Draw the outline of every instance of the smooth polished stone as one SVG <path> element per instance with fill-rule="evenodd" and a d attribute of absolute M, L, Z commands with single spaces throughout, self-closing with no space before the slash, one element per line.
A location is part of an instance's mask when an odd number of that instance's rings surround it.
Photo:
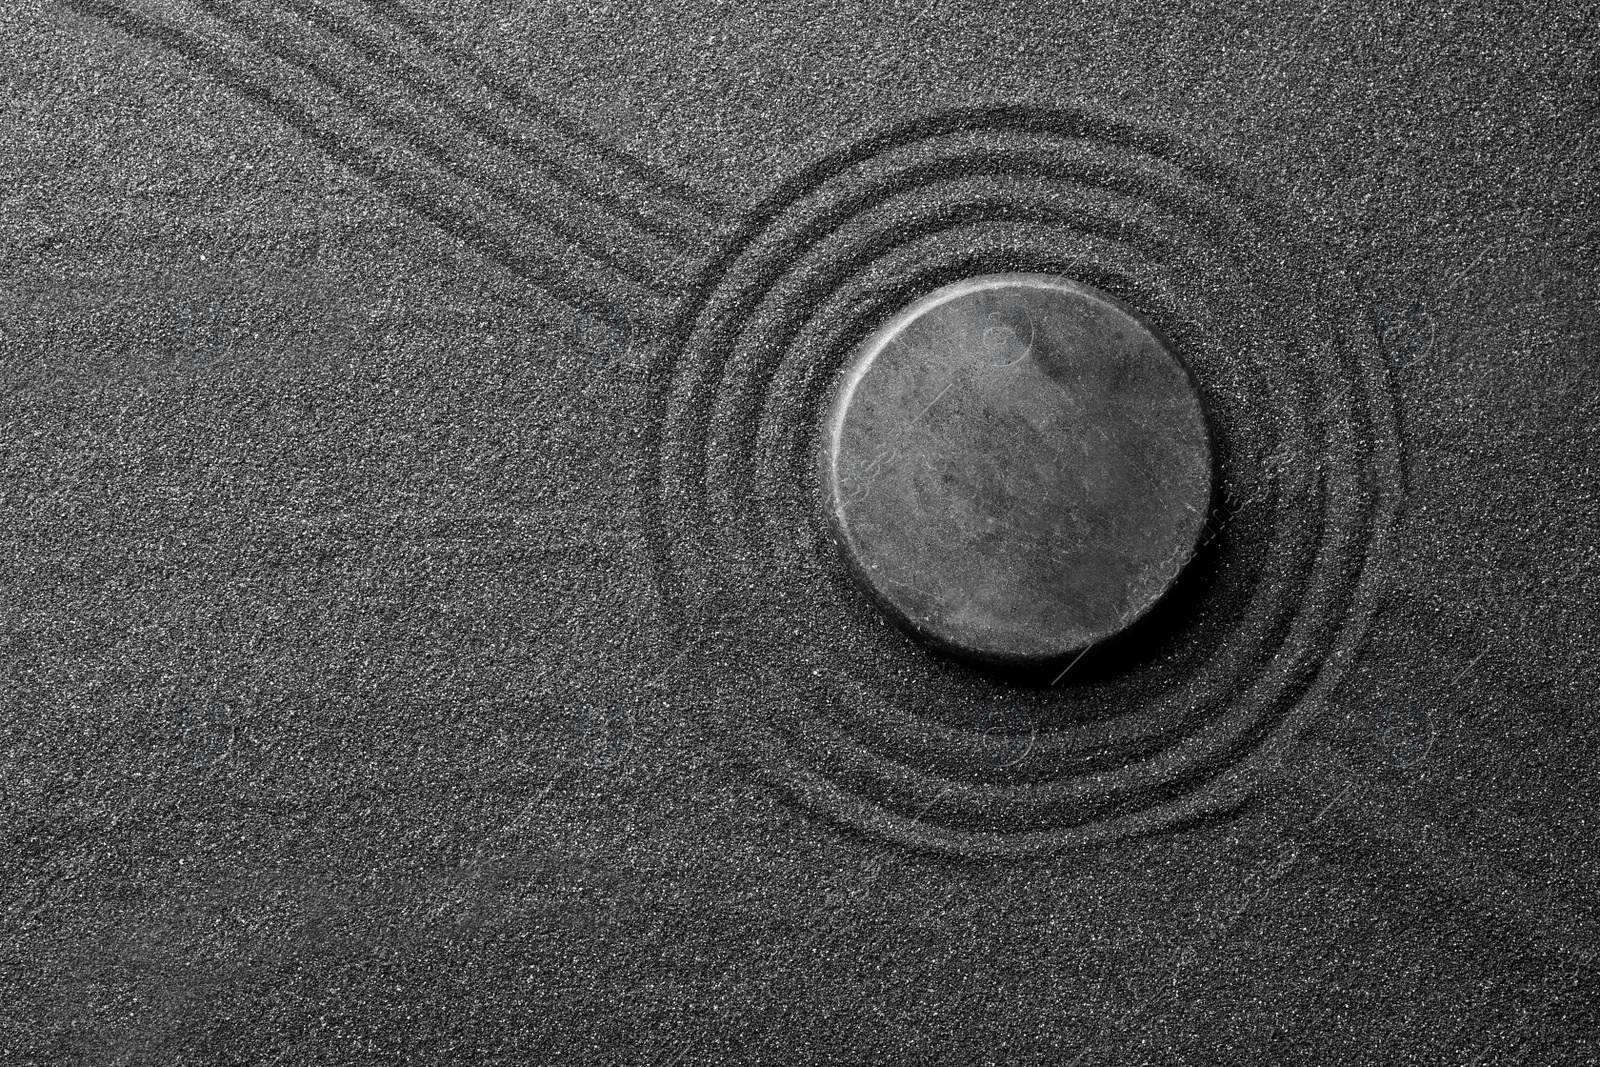
<path fill-rule="evenodd" d="M 1064 278 L 1029 273 L 976 277 L 940 289 L 903 310 L 860 346 L 847 369 L 822 434 L 820 458 L 826 501 L 844 559 L 867 592 L 903 631 L 946 654 L 995 666 L 1050 665 L 1116 639 L 1169 592 L 1198 544 L 1211 504 L 1214 475 L 1212 440 L 1195 380 L 1150 326 L 1110 295 Z"/>

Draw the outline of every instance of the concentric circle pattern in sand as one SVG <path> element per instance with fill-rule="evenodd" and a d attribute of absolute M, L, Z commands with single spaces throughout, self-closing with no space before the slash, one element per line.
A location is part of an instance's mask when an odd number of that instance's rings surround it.
<path fill-rule="evenodd" d="M 846 823 L 913 846 L 967 855 L 1023 855 L 1154 831 L 1237 807 L 1318 709 L 1365 634 L 1382 546 L 1398 499 L 1398 439 L 1386 375 L 1376 342 L 1326 253 L 1304 238 L 1283 203 L 1180 137 L 1094 112 L 1007 107 L 942 114 L 885 130 L 793 173 L 731 223 L 665 338 L 647 499 L 661 593 L 680 648 L 692 713 L 789 795 Z M 1123 661 L 1081 664 L 1054 684 L 1024 686 L 934 658 L 891 629 L 847 578 L 822 516 L 814 457 L 818 427 L 841 368 L 861 339 L 914 298 L 959 278 L 1000 270 L 1063 274 L 1116 295 L 1158 327 L 1198 379 L 1216 436 L 1221 490 L 1205 547 Z"/>

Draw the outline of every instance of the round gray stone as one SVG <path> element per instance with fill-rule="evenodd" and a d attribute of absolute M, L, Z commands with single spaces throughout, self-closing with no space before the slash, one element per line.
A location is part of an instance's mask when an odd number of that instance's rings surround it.
<path fill-rule="evenodd" d="M 1112 296 L 1062 277 L 1001 273 L 951 284 L 911 304 L 861 345 L 847 369 L 822 434 L 820 459 L 827 505 L 845 561 L 869 594 L 899 627 L 931 647 L 965 659 L 1001 666 L 1049 665 L 1106 643 L 1148 613 L 1174 583 L 1199 543 L 1213 494 L 1213 448 L 1198 389 L 1189 373 L 1150 326 Z"/>

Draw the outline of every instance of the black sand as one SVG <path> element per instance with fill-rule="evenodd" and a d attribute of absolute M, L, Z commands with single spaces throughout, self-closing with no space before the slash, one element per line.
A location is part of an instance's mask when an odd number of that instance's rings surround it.
<path fill-rule="evenodd" d="M 0 418 L 0 811 L 0 1063 L 760 1062 L 1079 1063 L 1595 1063 L 1600 1007 L 1596 671 L 1600 668 L 1600 388 L 1595 355 L 1596 15 L 1579 4 L 1475 9 L 994 5 L 542 7 L 444 2 L 414 17 L 392 2 L 26 2 L 2 15 Z M 1239 239 L 1263 297 L 1252 310 L 1301 338 L 1331 335 L 1324 282 L 1377 338 L 1399 443 L 1395 510 L 1382 552 L 1369 551 L 1380 508 L 1303 510 L 1306 543 L 1347 545 L 1361 575 L 1330 574 L 1329 627 L 1365 611 L 1359 635 L 1283 646 L 1308 661 L 1337 649 L 1337 685 L 1301 683 L 1272 707 L 1287 720 L 1277 764 L 1241 762 L 1238 794 L 1070 847 L 1010 848 L 1016 831 L 1112 826 L 1106 813 L 923 806 L 916 789 L 829 809 L 745 732 L 772 707 L 909 691 L 958 725 L 1010 698 L 869 633 L 862 607 L 823 585 L 793 618 L 749 617 L 803 572 L 751 560 L 723 590 L 672 579 L 661 550 L 743 522 L 710 455 L 708 511 L 678 505 L 660 471 L 694 433 L 716 435 L 716 400 L 678 404 L 693 302 L 749 204 L 886 124 L 1004 102 L 1173 134 L 1182 160 L 1239 175 L 1293 241 Z M 1173 640 L 1174 676 L 1224 646 L 1244 609 L 1196 594 L 1210 609 Z M 1167 684 L 1138 662 L 1086 678 L 1107 700 Z M 1353 465 L 1374 454 L 1362 420 L 1328 421 Z M 1221 307 L 1224 274 L 1178 278 L 1196 307 Z M 1269 545 L 1247 508 L 1227 552 Z M 839 633 L 864 647 L 860 661 L 817 656 Z M 332 52 L 306 45 L 331 25 L 358 31 Z M 683 633 L 719 614 L 706 649 Z M 413 65 L 371 72 L 403 44 Z M 915 818 L 875 824 L 877 801 Z"/>

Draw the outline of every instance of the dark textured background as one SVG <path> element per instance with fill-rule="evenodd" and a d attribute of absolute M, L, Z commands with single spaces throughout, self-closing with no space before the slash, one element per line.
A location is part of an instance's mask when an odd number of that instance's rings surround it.
<path fill-rule="evenodd" d="M 936 104 L 1075 100 L 1175 129 L 1267 175 L 1343 260 L 1374 322 L 1436 333 L 1396 374 L 1408 489 L 1375 628 L 1349 680 L 1278 791 L 1229 819 L 1029 862 L 972 863 L 915 854 L 834 825 L 754 784 L 684 711 L 647 554 L 638 442 L 652 387 L 630 333 L 556 301 L 201 67 L 75 6 L 22 4 L 0 11 L 0 264 L 5 281 L 0 333 L 0 1063 L 905 1061 L 963 1063 L 1592 1063 L 1597 1061 L 1600 589 L 1600 392 L 1595 353 L 1596 9 L 1580 5 L 1426 6 L 895 4 L 434 5 L 426 20 L 502 78 L 689 184 L 707 211 L 755 196 L 777 173 L 882 120 Z"/>

